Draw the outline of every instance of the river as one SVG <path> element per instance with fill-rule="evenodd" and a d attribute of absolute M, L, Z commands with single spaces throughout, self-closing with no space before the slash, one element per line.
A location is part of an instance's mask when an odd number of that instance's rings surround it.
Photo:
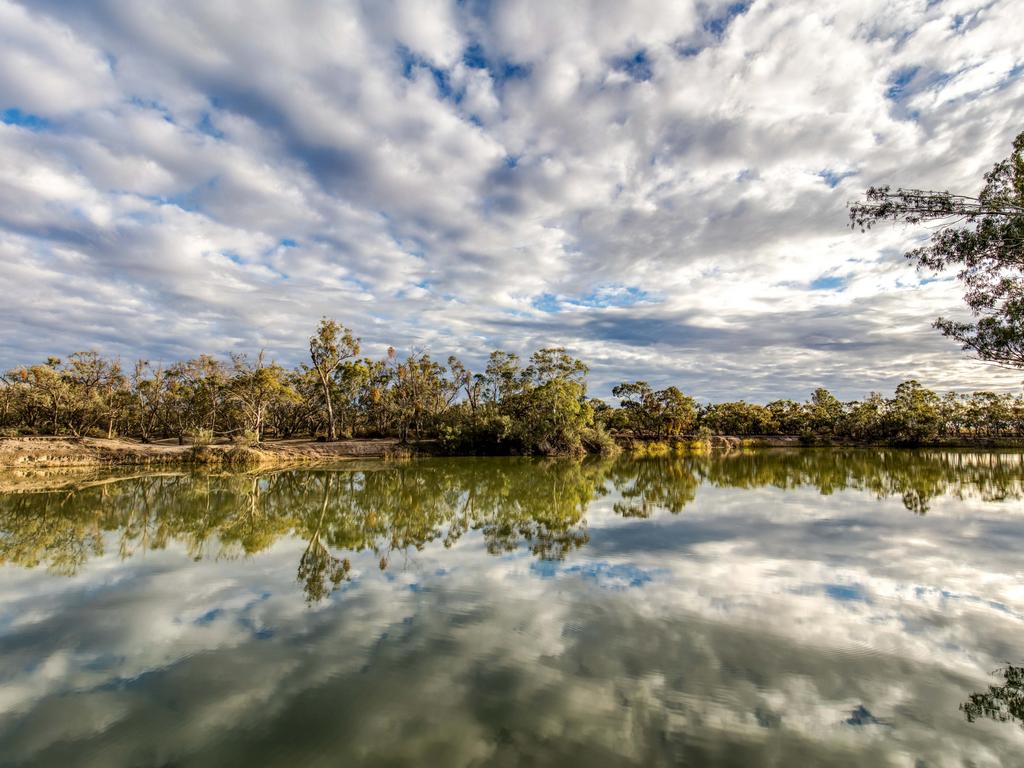
<path fill-rule="evenodd" d="M 795 449 L 582 461 L 511 458 L 450 458 L 241 473 L 11 472 L 0 475 L 0 765 L 64 766 L 389 765 L 442 766 L 804 766 L 1024 766 L 1019 666 L 1024 664 L 1024 460 L 1014 452 Z"/>

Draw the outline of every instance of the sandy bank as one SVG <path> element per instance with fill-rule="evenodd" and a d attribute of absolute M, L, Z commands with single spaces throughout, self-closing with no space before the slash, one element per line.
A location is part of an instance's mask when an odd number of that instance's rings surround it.
<path fill-rule="evenodd" d="M 410 455 L 410 449 L 393 439 L 357 439 L 326 443 L 302 440 L 285 440 L 265 443 L 253 448 L 228 445 L 215 445 L 198 447 L 166 444 L 147 444 L 129 441 L 92 438 L 21 437 L 0 439 L 0 468 L 99 466 L 165 466 L 195 464 L 255 464 L 267 466 L 306 463 L 327 463 L 352 459 L 392 458 Z"/>

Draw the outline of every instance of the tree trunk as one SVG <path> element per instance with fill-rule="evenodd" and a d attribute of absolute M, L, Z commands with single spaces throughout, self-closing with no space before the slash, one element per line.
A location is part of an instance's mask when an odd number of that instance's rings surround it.
<path fill-rule="evenodd" d="M 327 437 L 328 441 L 333 441 L 336 439 L 335 418 L 333 408 L 329 382 L 323 373 L 319 373 L 324 390 L 328 414 L 328 433 Z"/>

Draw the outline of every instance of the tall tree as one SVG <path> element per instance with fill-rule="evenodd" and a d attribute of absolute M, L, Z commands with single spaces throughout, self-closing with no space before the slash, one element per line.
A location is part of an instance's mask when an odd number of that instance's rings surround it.
<path fill-rule="evenodd" d="M 257 442 L 262 439 L 263 427 L 268 411 L 281 402 L 296 402 L 300 396 L 289 386 L 285 370 L 275 363 L 265 364 L 262 350 L 252 362 L 243 354 L 233 355 L 234 373 L 228 385 L 229 397 L 239 407 L 246 430 L 254 435 Z"/>
<path fill-rule="evenodd" d="M 64 368 L 64 374 L 72 393 L 70 427 L 77 434 L 85 434 L 103 424 L 108 438 L 113 436 L 114 426 L 123 399 L 119 397 L 128 383 L 122 373 L 119 361 L 106 360 L 95 351 L 84 351 L 71 354 Z"/>
<path fill-rule="evenodd" d="M 309 340 L 309 346 L 312 365 L 321 383 L 324 395 L 328 420 L 328 440 L 332 441 L 336 440 L 336 425 L 332 399 L 332 379 L 335 372 L 344 361 L 358 355 L 360 350 L 360 340 L 354 336 L 350 330 L 331 319 L 323 317 L 315 333 Z"/>
<path fill-rule="evenodd" d="M 943 334 L 956 340 L 980 359 L 1015 368 L 1024 368 L 1024 131 L 1014 139 L 1011 155 L 992 167 L 978 196 L 900 188 L 894 191 L 889 186 L 869 188 L 865 199 L 850 206 L 851 226 L 865 229 L 878 222 L 888 220 L 914 224 L 933 222 L 938 224 L 928 245 L 910 251 L 905 255 L 921 267 L 936 270 L 959 267 L 958 277 L 965 287 L 965 300 L 977 322 L 967 323 L 940 317 L 933 323 Z"/>

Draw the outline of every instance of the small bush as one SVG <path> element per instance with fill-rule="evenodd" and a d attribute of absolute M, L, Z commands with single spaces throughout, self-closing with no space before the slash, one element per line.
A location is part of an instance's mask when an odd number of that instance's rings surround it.
<path fill-rule="evenodd" d="M 659 441 L 652 441 L 648 442 L 637 442 L 633 444 L 632 453 L 637 456 L 658 457 L 668 455 L 672 449 L 667 443 Z"/>
<path fill-rule="evenodd" d="M 251 447 L 239 446 L 222 453 L 222 463 L 226 466 L 234 468 L 245 468 L 258 466 L 262 464 L 264 459 L 264 454 L 257 450 Z"/>
<path fill-rule="evenodd" d="M 598 423 L 594 428 L 583 430 L 581 437 L 584 446 L 588 452 L 609 456 L 615 455 L 622 451 L 614 439 L 605 429 L 603 424 Z"/>

